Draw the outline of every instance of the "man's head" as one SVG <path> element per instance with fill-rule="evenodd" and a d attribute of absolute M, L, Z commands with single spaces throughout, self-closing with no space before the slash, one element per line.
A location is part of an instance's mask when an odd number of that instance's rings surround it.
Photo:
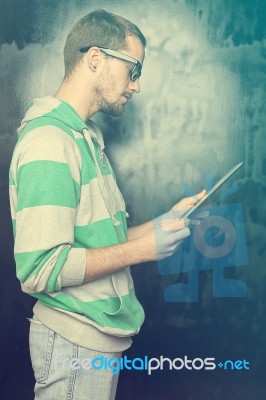
<path fill-rule="evenodd" d="M 134 92 L 139 92 L 139 84 L 138 79 L 141 72 L 141 68 L 144 58 L 144 49 L 146 45 L 145 38 L 137 26 L 122 17 L 107 12 L 103 10 L 97 10 L 80 19 L 72 29 L 67 38 L 64 50 L 65 72 L 65 80 L 71 80 L 73 76 L 82 73 L 84 78 L 84 86 L 86 86 L 86 81 L 90 82 L 90 87 L 94 95 L 94 101 L 98 103 L 98 110 L 106 112 L 113 115 L 118 115 L 122 113 L 124 104 L 129 100 Z"/>

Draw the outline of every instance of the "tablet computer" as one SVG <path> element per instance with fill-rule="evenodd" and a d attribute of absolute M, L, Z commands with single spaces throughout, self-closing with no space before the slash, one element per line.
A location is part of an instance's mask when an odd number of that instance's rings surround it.
<path fill-rule="evenodd" d="M 243 164 L 243 162 L 241 162 L 235 166 L 225 175 L 208 191 L 207 192 L 206 194 L 195 206 L 190 209 L 184 214 L 182 218 L 187 218 L 193 213 L 209 199 L 213 194 L 215 192 L 235 173 Z"/>

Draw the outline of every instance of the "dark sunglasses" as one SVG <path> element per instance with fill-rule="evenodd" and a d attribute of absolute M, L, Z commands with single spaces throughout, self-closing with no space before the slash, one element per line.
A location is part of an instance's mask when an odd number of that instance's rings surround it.
<path fill-rule="evenodd" d="M 135 64 L 133 68 L 129 71 L 130 80 L 133 82 L 137 80 L 141 75 L 142 66 L 141 65 L 139 61 L 123 53 L 110 49 L 102 47 L 94 46 L 89 46 L 81 48 L 78 50 L 82 53 L 86 53 L 90 48 L 95 47 L 99 48 L 102 51 L 108 55 L 125 61 L 130 62 Z"/>

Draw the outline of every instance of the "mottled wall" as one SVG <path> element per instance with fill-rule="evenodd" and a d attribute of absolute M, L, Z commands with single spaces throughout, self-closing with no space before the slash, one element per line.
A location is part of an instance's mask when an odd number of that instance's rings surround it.
<path fill-rule="evenodd" d="M 164 302 L 164 289 L 171 284 L 188 284 L 188 271 L 160 276 L 156 263 L 134 268 L 134 276 L 139 297 L 146 310 L 146 321 L 132 348 L 128 353 L 129 357 L 167 355 L 172 358 L 180 356 L 246 359 L 251 363 L 251 371 L 180 372 L 159 371 L 149 378 L 145 372 L 122 372 L 117 399 L 135 399 L 170 400 L 179 398 L 183 400 L 265 399 L 266 391 L 264 375 L 266 312 L 265 291 L 266 277 L 265 262 L 266 208 L 265 204 L 266 184 L 265 96 L 266 60 L 266 3 L 262 0 L 190 0 L 150 1 L 18 0 L 8 1 L 1 0 L 0 19 L 0 153 L 1 239 L 0 265 L 1 337 L 0 342 L 1 360 L 2 399 L 16 399 L 15 391 L 19 386 L 21 400 L 31 398 L 32 382 L 27 346 L 27 320 L 34 301 L 20 293 L 12 257 L 12 239 L 8 205 L 7 172 L 12 150 L 16 140 L 16 129 L 31 98 L 54 93 L 63 76 L 62 49 L 66 35 L 73 23 L 86 12 L 101 7 L 124 16 L 137 23 L 147 37 L 148 45 L 141 83 L 141 93 L 128 104 L 122 117 L 116 118 L 101 115 L 95 118 L 104 131 L 107 151 L 112 161 L 131 216 L 130 224 L 136 224 L 151 218 L 155 213 L 166 210 L 185 193 L 196 191 L 226 171 L 238 161 L 244 160 L 244 166 L 233 181 L 235 190 L 229 185 L 215 197 L 219 204 L 242 204 L 248 261 L 243 264 L 226 265 L 225 278 L 240 280 L 247 289 L 247 297 L 214 296 L 213 280 L 217 271 L 211 267 L 197 271 L 198 300 L 188 301 Z"/>

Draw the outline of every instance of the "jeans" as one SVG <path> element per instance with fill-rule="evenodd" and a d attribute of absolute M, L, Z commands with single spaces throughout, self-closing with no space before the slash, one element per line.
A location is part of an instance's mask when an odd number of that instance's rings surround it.
<path fill-rule="evenodd" d="M 96 362 L 96 368 L 92 368 L 92 360 L 98 357 L 109 359 L 113 357 L 116 359 L 120 359 L 122 353 L 105 353 L 92 350 L 76 345 L 68 341 L 44 325 L 34 316 L 30 321 L 30 335 L 29 339 L 31 360 L 36 382 L 34 391 L 35 393 L 35 400 L 114 400 L 118 381 L 119 371 L 114 374 L 111 368 L 97 368 L 97 364 L 100 367 L 99 358 Z"/>

